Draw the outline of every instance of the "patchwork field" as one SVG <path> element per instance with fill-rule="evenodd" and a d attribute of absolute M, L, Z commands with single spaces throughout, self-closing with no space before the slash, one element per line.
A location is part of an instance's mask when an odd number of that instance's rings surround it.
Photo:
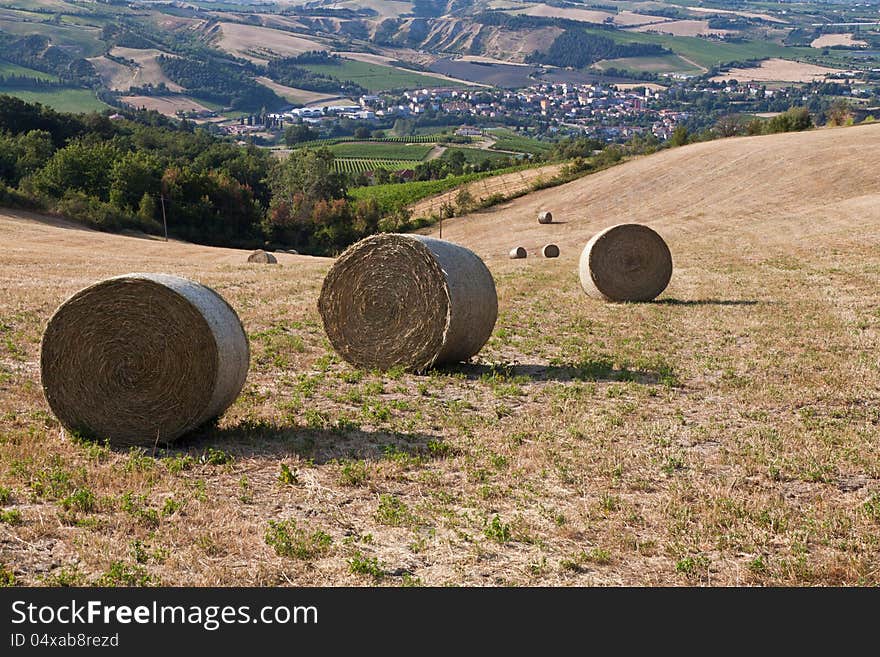
<path fill-rule="evenodd" d="M 18 583 L 168 585 L 880 585 L 880 445 L 877 441 L 880 333 L 880 125 L 701 143 L 653 155 L 468 216 L 444 221 L 443 237 L 470 247 L 484 258 L 497 283 L 500 311 L 494 334 L 475 363 L 419 375 L 354 371 L 330 352 L 315 305 L 330 260 L 280 254 L 277 266 L 247 265 L 245 252 L 99 233 L 23 212 L 1 212 L 0 313 L 0 562 Z M 251 340 L 251 367 L 244 393 L 220 422 L 168 450 L 127 451 L 78 440 L 60 430 L 41 396 L 38 364 L 41 330 L 58 303 L 98 278 L 133 271 L 163 271 L 193 278 L 215 287 L 239 312 Z M 595 231 L 621 221 L 647 222 L 668 240 L 676 267 L 670 286 L 654 304 L 610 304 L 585 297 L 575 270 L 580 250 Z M 562 248 L 558 260 L 536 258 L 536 250 L 550 241 Z M 528 248 L 528 260 L 510 261 L 505 254 L 515 244 Z M 535 215 L 551 209 L 557 223 L 538 226 Z"/>
<path fill-rule="evenodd" d="M 722 75 L 713 77 L 712 81 L 723 81 L 734 79 L 741 81 L 772 82 L 782 81 L 791 82 L 809 82 L 824 79 L 827 75 L 839 72 L 840 70 L 807 63 L 778 59 L 770 59 L 761 61 L 760 66 L 752 68 L 733 68 Z"/>

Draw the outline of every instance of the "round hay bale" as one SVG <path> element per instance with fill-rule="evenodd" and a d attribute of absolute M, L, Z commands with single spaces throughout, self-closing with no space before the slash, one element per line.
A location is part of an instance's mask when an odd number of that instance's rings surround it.
<path fill-rule="evenodd" d="M 553 219 L 551 211 L 543 211 L 538 214 L 537 220 L 539 224 L 548 224 L 552 223 Z"/>
<path fill-rule="evenodd" d="M 277 264 L 277 259 L 274 255 L 263 250 L 257 250 L 249 255 L 248 260 L 249 263 Z"/>
<path fill-rule="evenodd" d="M 343 359 L 359 368 L 387 370 L 398 365 L 412 371 L 422 371 L 434 365 L 465 360 L 476 354 L 491 335 L 497 316 L 497 297 L 493 277 L 481 259 L 470 250 L 446 241 L 417 235 L 382 234 L 365 238 L 347 249 L 337 260 L 324 279 L 318 306 L 330 342 Z"/>
<path fill-rule="evenodd" d="M 558 246 L 554 244 L 546 244 L 542 249 L 542 253 L 543 257 L 548 258 L 554 258 L 559 257 L 560 251 Z"/>
<path fill-rule="evenodd" d="M 523 259 L 527 258 L 527 252 L 525 248 L 521 246 L 518 246 L 510 250 L 509 255 L 510 259 Z"/>
<path fill-rule="evenodd" d="M 76 293 L 59 307 L 48 322 L 41 344 L 41 380 L 47 403 L 65 428 L 121 446 L 152 446 L 157 443 L 168 443 L 222 414 L 237 397 L 246 379 L 249 360 L 249 343 L 237 314 L 218 293 L 193 281 L 171 275 L 136 273 L 103 280 Z"/>
<path fill-rule="evenodd" d="M 606 229 L 595 235 L 585 247 L 580 257 L 579 274 L 582 287 L 588 295 L 613 301 L 649 301 L 658 296 L 667 286 L 671 277 L 673 266 L 671 255 L 668 247 L 660 235 L 646 226 L 638 224 L 619 224 Z"/>

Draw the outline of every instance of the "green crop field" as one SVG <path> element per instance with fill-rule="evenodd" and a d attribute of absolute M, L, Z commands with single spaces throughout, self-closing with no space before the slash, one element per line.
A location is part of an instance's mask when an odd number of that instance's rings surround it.
<path fill-rule="evenodd" d="M 57 76 L 33 69 L 24 67 L 8 62 L 0 60 L 0 76 L 7 76 L 11 75 L 24 76 L 52 81 L 57 80 Z"/>
<path fill-rule="evenodd" d="M 373 92 L 385 91 L 393 89 L 412 89 L 437 87 L 464 86 L 463 84 L 452 82 L 415 72 L 382 65 L 351 60 L 343 59 L 339 65 L 321 64 L 303 64 L 302 68 L 318 73 L 330 75 L 342 81 L 351 81 Z"/>
<path fill-rule="evenodd" d="M 752 59 L 763 59 L 775 57 L 789 59 L 813 57 L 818 53 L 814 49 L 808 48 L 788 47 L 768 41 L 746 41 L 739 43 L 730 43 L 710 40 L 694 37 L 682 37 L 667 35 L 644 33 L 585 29 L 588 33 L 606 37 L 622 43 L 630 42 L 654 44 L 658 44 L 670 49 L 676 54 L 686 58 L 707 69 L 722 63 Z M 647 57 L 639 59 L 649 60 L 658 58 Z"/>
<path fill-rule="evenodd" d="M 330 151 L 338 158 L 367 158 L 391 160 L 413 160 L 418 161 L 423 160 L 432 149 L 433 145 L 377 142 L 346 142 L 329 146 Z"/>
<path fill-rule="evenodd" d="M 367 143 L 432 144 L 444 141 L 451 138 L 451 135 L 446 133 L 438 133 L 436 134 L 429 134 L 362 139 L 354 137 L 340 137 L 324 139 L 319 139 L 301 142 L 292 146 L 293 149 L 302 148 L 312 148 L 329 147 L 338 144 L 356 142 Z M 456 140 L 467 140 L 460 143 L 469 143 L 473 141 L 471 137 L 456 136 Z M 236 118 L 241 114 L 236 113 Z"/>
<path fill-rule="evenodd" d="M 506 150 L 532 154 L 537 155 L 542 155 L 552 150 L 554 144 L 526 137 L 505 129 L 494 129 L 489 132 L 497 141 L 490 147 L 497 150 Z"/>
<path fill-rule="evenodd" d="M 58 45 L 75 47 L 79 56 L 90 57 L 101 55 L 106 47 L 104 42 L 100 40 L 101 34 L 101 29 L 91 27 L 10 21 L 0 21 L 0 30 L 13 34 L 23 36 L 39 34 L 50 38 L 54 44 Z"/>
<path fill-rule="evenodd" d="M 46 91 L 18 90 L 5 90 L 1 93 L 17 97 L 28 102 L 41 103 L 58 111 L 64 112 L 81 113 L 108 109 L 108 105 L 97 99 L 91 90 L 83 89 L 59 89 Z"/>
<path fill-rule="evenodd" d="M 379 169 L 386 169 L 390 171 L 399 171 L 413 168 L 417 162 L 412 160 L 376 159 L 364 158 L 338 158 L 334 160 L 334 171 L 344 173 L 357 173 L 365 171 L 373 171 Z"/>
<path fill-rule="evenodd" d="M 475 173 L 453 176 L 438 180 L 415 181 L 404 183 L 376 185 L 349 189 L 349 195 L 355 199 L 360 200 L 372 198 L 378 202 L 383 211 L 388 212 L 403 208 L 422 199 L 453 189 L 463 184 L 477 180 L 529 168 L 528 164 L 489 172 Z"/>
<path fill-rule="evenodd" d="M 489 150 L 470 148 L 449 147 L 440 158 L 447 159 L 451 158 L 454 153 L 461 152 L 465 158 L 465 162 L 472 164 L 481 164 L 484 160 L 488 159 L 493 162 L 499 160 L 518 157 L 515 155 L 510 155 L 506 153 L 494 152 Z"/>
<path fill-rule="evenodd" d="M 654 57 L 638 57 L 604 60 L 596 64 L 596 68 L 606 69 L 610 67 L 626 70 L 640 72 L 668 73 L 700 74 L 702 70 L 689 63 L 677 55 L 669 55 Z"/>

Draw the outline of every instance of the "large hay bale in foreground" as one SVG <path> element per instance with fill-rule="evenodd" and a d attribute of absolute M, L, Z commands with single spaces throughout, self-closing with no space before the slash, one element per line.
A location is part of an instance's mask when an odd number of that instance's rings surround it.
<path fill-rule="evenodd" d="M 338 258 L 324 280 L 318 304 L 326 332 L 334 348 L 348 362 L 357 367 L 383 370 L 398 366 L 414 371 L 422 371 L 433 365 L 466 360 L 479 351 L 491 335 L 497 316 L 497 298 L 493 277 L 481 259 L 468 249 L 442 240 L 417 235 L 381 234 L 366 238 L 350 247 Z"/>
<path fill-rule="evenodd" d="M 538 214 L 537 220 L 539 224 L 548 224 L 552 223 L 553 219 L 551 211 L 543 211 Z"/>
<path fill-rule="evenodd" d="M 263 250 L 255 250 L 248 258 L 248 263 L 277 264 L 277 259 L 274 255 Z"/>
<path fill-rule="evenodd" d="M 510 250 L 509 255 L 510 259 L 525 259 L 527 256 L 527 252 L 525 248 L 521 246 L 519 246 Z"/>
<path fill-rule="evenodd" d="M 554 258 L 559 257 L 560 251 L 558 246 L 554 244 L 546 244 L 542 249 L 542 253 L 543 257 L 548 258 Z"/>
<path fill-rule="evenodd" d="M 606 229 L 595 235 L 585 247 L 580 257 L 579 274 L 582 287 L 588 295 L 613 301 L 648 301 L 653 299 L 665 289 L 671 277 L 673 266 L 670 251 L 661 236 L 646 226 L 638 224 L 619 224 Z"/>
<path fill-rule="evenodd" d="M 238 395 L 248 373 L 249 343 L 237 314 L 218 293 L 193 281 L 171 275 L 135 273 L 107 279 L 81 290 L 62 304 L 50 319 L 41 344 L 41 377 L 45 398 L 65 428 L 122 446 L 166 444 L 222 414 Z"/>

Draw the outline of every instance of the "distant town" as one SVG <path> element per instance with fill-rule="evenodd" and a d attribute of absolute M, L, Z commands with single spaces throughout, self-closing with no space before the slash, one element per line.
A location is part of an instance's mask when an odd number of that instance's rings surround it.
<path fill-rule="evenodd" d="M 720 113 L 741 112 L 767 115 L 782 111 L 792 105 L 807 103 L 818 92 L 801 85 L 771 88 L 759 82 L 713 82 L 697 79 L 676 81 L 668 86 L 652 82 L 619 84 L 538 84 L 518 90 L 438 88 L 426 88 L 404 92 L 400 95 L 362 95 L 356 104 L 350 102 L 308 107 L 291 107 L 280 112 L 243 115 L 238 120 L 218 126 L 223 133 L 240 136 L 281 132 L 290 125 L 305 124 L 322 134 L 329 133 L 343 120 L 377 126 L 390 126 L 395 119 L 446 118 L 445 124 L 464 126 L 459 134 L 474 136 L 483 134 L 483 130 L 469 124 L 518 126 L 536 134 L 586 136 L 613 142 L 651 134 L 661 140 L 669 139 L 677 126 L 691 122 L 696 118 L 706 121 L 713 116 L 697 101 L 709 99 Z M 842 96 L 870 95 L 869 89 L 852 87 L 844 80 L 836 83 Z"/>

